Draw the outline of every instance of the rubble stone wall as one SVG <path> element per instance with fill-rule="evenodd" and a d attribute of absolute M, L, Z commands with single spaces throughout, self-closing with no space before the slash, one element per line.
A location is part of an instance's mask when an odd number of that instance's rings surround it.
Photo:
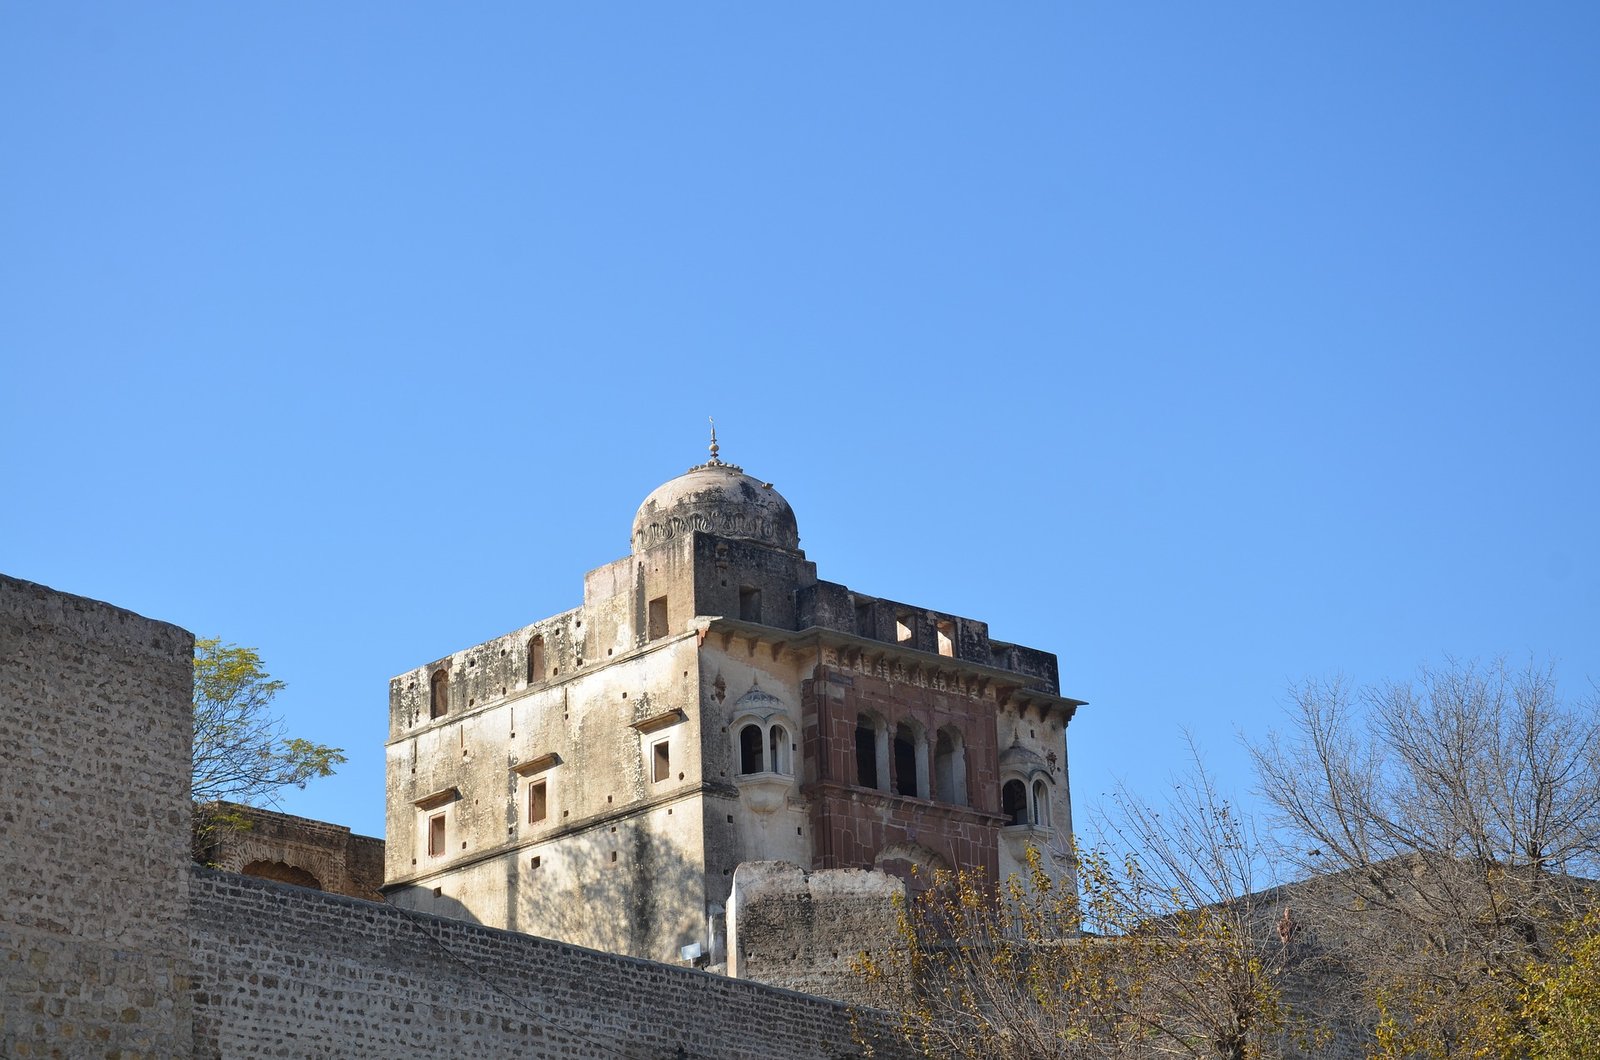
<path fill-rule="evenodd" d="M 543 939 L 196 866 L 193 871 L 190 940 L 195 973 L 195 1056 L 204 1058 L 267 1055 L 306 1057 L 483 1056 L 588 1056 L 746 1058 L 841 1058 L 864 1055 L 854 1039 L 858 1022 L 874 1039 L 879 1057 L 911 1056 L 868 1015 L 856 1018 L 841 1004 L 764 985 L 592 950 Z"/>
<path fill-rule="evenodd" d="M 8 1056 L 83 1056 L 160 1057 L 188 1055 L 189 1030 L 186 932 L 193 635 L 184 630 L 102 603 L 0 575 L 0 1054 Z"/>

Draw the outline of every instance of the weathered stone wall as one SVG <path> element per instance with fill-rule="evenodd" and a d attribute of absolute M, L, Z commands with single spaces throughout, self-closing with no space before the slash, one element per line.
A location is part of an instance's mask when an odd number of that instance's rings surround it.
<path fill-rule="evenodd" d="M 830 1058 L 862 1055 L 846 1006 L 766 986 L 601 952 L 198 867 L 193 869 L 190 943 L 194 966 L 195 1056 L 393 1057 L 398 1056 L 583 1056 L 761 1058 Z M 878 1057 L 908 1056 L 869 1012 L 859 1020 L 874 1038 Z"/>
<path fill-rule="evenodd" d="M 905 897 L 904 882 L 888 873 L 855 869 L 807 871 L 783 862 L 749 862 L 737 867 L 728 913 L 729 975 L 856 1004 L 883 1004 L 886 998 L 853 968 L 862 952 L 877 957 L 900 940 L 896 899 Z"/>
<path fill-rule="evenodd" d="M 315 888 L 347 896 L 382 901 L 381 888 L 384 878 L 384 840 L 353 834 L 349 827 L 234 803 L 220 802 L 195 806 L 196 859 L 212 867 Z"/>
<path fill-rule="evenodd" d="M 695 638 L 681 634 L 609 657 L 610 663 L 535 681 L 486 702 L 477 700 L 436 720 L 417 710 L 415 724 L 387 744 L 387 898 L 408 908 L 672 962 L 683 946 L 700 940 L 708 951 L 705 876 L 714 871 L 724 892 L 728 881 L 704 863 L 702 825 Z M 462 672 L 491 671 L 501 657 L 494 643 L 457 655 Z M 658 780 L 653 769 L 654 745 L 665 742 L 670 769 Z M 443 849 L 431 849 L 429 825 L 435 817 L 443 819 Z M 428 684 L 419 671 L 392 684 L 404 695 L 411 684 Z M 536 820 L 530 804 L 534 785 L 544 793 L 543 816 Z"/>
<path fill-rule="evenodd" d="M 189 799 L 193 635 L 112 606 L 0 575 L 0 1052 L 7 1056 L 182 1056 L 190 1050 L 184 919 L 188 905 Z"/>

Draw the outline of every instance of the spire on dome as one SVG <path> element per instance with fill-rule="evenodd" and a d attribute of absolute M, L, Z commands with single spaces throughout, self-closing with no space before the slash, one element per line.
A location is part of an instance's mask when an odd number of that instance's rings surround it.
<path fill-rule="evenodd" d="M 726 469 L 733 472 L 742 472 L 743 468 L 722 461 L 719 456 L 720 448 L 716 435 L 714 418 L 708 417 L 710 424 L 710 458 L 708 462 L 691 467 L 689 471 L 693 471 L 710 468 L 717 468 Z"/>
<path fill-rule="evenodd" d="M 708 417 L 710 424 L 710 444 L 709 448 L 711 458 L 708 465 L 715 465 L 720 466 L 722 463 L 719 458 L 719 447 L 716 436 L 715 425 L 714 418 Z"/>

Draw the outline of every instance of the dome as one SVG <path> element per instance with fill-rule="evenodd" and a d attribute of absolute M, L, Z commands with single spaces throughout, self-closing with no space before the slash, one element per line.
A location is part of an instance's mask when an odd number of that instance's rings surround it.
<path fill-rule="evenodd" d="M 632 549 L 636 553 L 683 534 L 699 530 L 731 538 L 750 540 L 789 550 L 799 550 L 799 535 L 795 516 L 787 501 L 771 486 L 743 473 L 739 467 L 719 461 L 714 440 L 711 461 L 661 485 L 648 496 L 639 508 L 632 527 Z"/>

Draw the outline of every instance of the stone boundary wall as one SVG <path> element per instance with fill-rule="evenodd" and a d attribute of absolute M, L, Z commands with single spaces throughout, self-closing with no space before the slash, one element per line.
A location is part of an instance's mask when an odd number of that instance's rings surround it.
<path fill-rule="evenodd" d="M 700 1058 L 813 1060 L 862 1056 L 850 1010 L 842 1004 L 763 985 L 586 949 L 548 940 L 195 866 L 192 870 L 189 942 L 194 973 L 194 1056 L 383 1057 L 411 1056 Z M 879 1058 L 909 1057 L 915 1054 L 884 1032 L 883 1016 L 868 1011 L 859 1018 Z"/>
<path fill-rule="evenodd" d="M 187 631 L 102 603 L 0 575 L 0 1056 L 170 1057 L 188 1055 L 190 1022 L 184 921 L 188 911 L 189 799 L 193 637 Z"/>
<path fill-rule="evenodd" d="M 747 862 L 736 867 L 729 907 L 729 972 L 737 977 L 862 1005 L 881 1004 L 886 999 L 851 967 L 862 951 L 877 956 L 900 940 L 896 899 L 906 895 L 903 880 L 881 871 L 850 869 L 807 871 L 787 862 Z"/>

